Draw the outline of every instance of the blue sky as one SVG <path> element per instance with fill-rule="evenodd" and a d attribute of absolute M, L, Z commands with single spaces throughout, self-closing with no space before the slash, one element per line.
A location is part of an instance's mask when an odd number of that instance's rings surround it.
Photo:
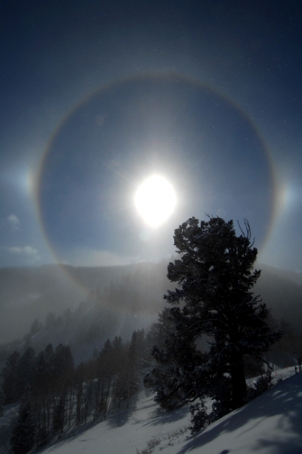
<path fill-rule="evenodd" d="M 302 270 L 300 228 L 302 217 L 301 156 L 301 11 L 298 2 L 242 1 L 153 1 L 48 1 L 2 2 L 0 8 L 1 103 L 0 116 L 0 266 L 30 266 L 59 261 L 76 265 L 104 265 L 123 264 L 143 260 L 158 260 L 173 253 L 173 231 L 191 215 L 204 220 L 208 214 L 241 221 L 247 218 L 250 222 L 262 262 L 298 272 Z M 175 211 L 166 223 L 154 230 L 147 227 L 134 208 L 134 194 L 138 185 L 153 172 L 164 175 L 174 187 L 178 200 Z"/>

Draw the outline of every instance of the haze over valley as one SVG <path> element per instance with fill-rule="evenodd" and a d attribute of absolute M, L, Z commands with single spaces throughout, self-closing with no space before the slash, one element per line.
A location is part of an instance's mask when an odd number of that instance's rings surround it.
<path fill-rule="evenodd" d="M 0 319 L 1 349 L 11 342 L 13 346 L 32 345 L 38 350 L 43 348 L 51 342 L 56 346 L 60 343 L 72 345 L 79 361 L 92 354 L 94 348 L 100 348 L 108 338 L 113 338 L 120 334 L 125 340 L 129 340 L 134 330 L 143 328 L 147 330 L 157 320 L 158 314 L 166 305 L 162 295 L 175 286 L 166 278 L 168 261 L 162 261 L 158 263 L 143 263 L 114 267 L 75 267 L 60 265 L 47 265 L 39 267 L 8 268 L 0 269 L 0 291 L 1 311 L 4 316 Z M 255 267 L 261 269 L 261 276 L 254 290 L 254 294 L 260 294 L 270 311 L 272 316 L 278 323 L 282 320 L 286 321 L 297 333 L 301 333 L 300 322 L 302 316 L 301 293 L 301 275 L 262 265 L 257 263 Z"/>

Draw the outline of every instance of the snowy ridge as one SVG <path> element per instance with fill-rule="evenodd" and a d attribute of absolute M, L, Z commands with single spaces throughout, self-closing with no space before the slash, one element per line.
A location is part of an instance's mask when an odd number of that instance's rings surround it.
<path fill-rule="evenodd" d="M 109 416 L 107 420 L 71 438 L 63 440 L 45 450 L 44 454 L 78 454 L 82 453 L 97 454 L 160 454 L 185 454 L 190 452 L 206 454 L 282 454 L 302 454 L 302 373 L 298 373 L 289 378 L 284 380 L 267 392 L 240 409 L 233 412 L 212 424 L 199 434 L 192 437 L 187 429 L 189 422 L 189 413 L 188 408 L 183 408 L 176 412 L 168 413 L 162 412 L 153 401 L 153 396 L 144 392 L 140 393 L 129 409 Z M 291 368 L 278 373 L 277 378 L 284 378 L 295 371 Z"/>

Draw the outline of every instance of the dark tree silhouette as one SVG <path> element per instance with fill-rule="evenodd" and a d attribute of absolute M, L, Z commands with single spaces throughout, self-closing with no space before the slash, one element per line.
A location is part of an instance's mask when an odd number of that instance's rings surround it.
<path fill-rule="evenodd" d="M 3 414 L 4 399 L 4 395 L 1 389 L 0 390 L 0 418 Z"/>
<path fill-rule="evenodd" d="M 184 337 L 178 335 L 176 321 L 172 318 L 170 308 L 165 308 L 159 315 L 158 323 L 154 324 L 149 333 L 149 342 L 153 342 L 153 347 L 151 353 L 157 363 L 157 367 L 152 370 L 145 376 L 144 381 L 145 386 L 152 389 L 155 393 L 155 401 L 159 403 L 161 407 L 170 410 L 176 408 L 188 400 L 193 400 L 204 395 L 208 392 L 208 374 L 205 367 L 208 357 L 197 349 L 193 339 L 188 336 Z"/>
<path fill-rule="evenodd" d="M 16 425 L 12 433 L 11 442 L 12 454 L 25 454 L 31 450 L 34 445 L 35 441 L 35 428 L 33 416 L 31 408 L 29 401 L 26 401 L 20 405 L 18 420 Z"/>
<path fill-rule="evenodd" d="M 16 373 L 16 388 L 18 389 L 18 393 L 19 397 L 22 397 L 26 391 L 32 387 L 34 377 L 35 369 L 35 352 L 33 348 L 29 347 L 18 360 L 17 368 Z"/>
<path fill-rule="evenodd" d="M 4 396 L 4 403 L 7 404 L 17 401 L 20 396 L 17 386 L 17 379 L 18 375 L 17 373 L 18 369 L 18 365 L 20 358 L 20 352 L 15 351 L 7 358 L 6 363 L 1 374 L 3 380 L 2 385 L 2 389 Z"/>
<path fill-rule="evenodd" d="M 171 282 L 175 282 L 179 285 L 174 291 L 170 291 L 163 297 L 173 306 L 169 310 L 169 315 L 175 326 L 174 332 L 168 336 L 165 347 L 161 350 L 155 347 L 153 354 L 159 365 L 155 370 L 159 375 L 159 379 L 151 386 L 158 391 L 158 386 L 168 368 L 170 374 L 169 389 L 163 387 L 165 394 L 163 400 L 182 389 L 181 398 L 192 400 L 205 394 L 205 384 L 208 393 L 216 399 L 216 405 L 227 406 L 221 413 L 239 407 L 246 402 L 247 392 L 245 379 L 244 358 L 251 356 L 260 358 L 270 345 L 280 338 L 280 332 L 272 332 L 266 320 L 267 316 L 266 306 L 251 290 L 260 276 L 260 271 L 254 270 L 253 265 L 257 256 L 257 250 L 253 245 L 249 223 L 245 220 L 245 229 L 240 228 L 241 234 L 237 237 L 232 220 L 227 222 L 218 217 L 210 217 L 208 222 L 200 221 L 193 217 L 179 226 L 174 235 L 174 243 L 180 258 L 168 265 L 168 277 Z M 206 355 L 198 354 L 198 342 L 203 335 L 210 337 L 210 348 Z M 173 361 L 172 374 L 165 361 L 169 364 Z M 154 375 L 154 371 L 147 378 L 147 384 Z M 191 385 L 184 385 L 184 380 Z"/>

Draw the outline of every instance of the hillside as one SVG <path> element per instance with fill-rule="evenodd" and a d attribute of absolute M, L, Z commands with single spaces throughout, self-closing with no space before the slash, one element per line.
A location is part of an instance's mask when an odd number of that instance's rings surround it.
<path fill-rule="evenodd" d="M 111 267 L 74 267 L 59 265 L 46 265 L 39 267 L 4 268 L 0 269 L 0 329 L 1 335 L 0 340 L 2 344 L 21 338 L 28 333 L 32 324 L 35 319 L 45 322 L 49 313 L 61 316 L 66 309 L 77 310 L 80 304 L 94 300 L 111 311 L 127 313 L 142 313 L 152 315 L 158 314 L 159 305 L 162 305 L 162 296 L 169 284 L 166 277 L 166 263 L 153 264 L 140 263 L 135 265 Z"/>
<path fill-rule="evenodd" d="M 70 438 L 63 440 L 43 451 L 46 454 L 81 454 L 85 452 L 92 454 L 121 454 L 150 453 L 173 454 L 197 453 L 208 454 L 272 454 L 300 454 L 302 443 L 302 372 L 286 379 L 264 394 L 240 409 L 233 412 L 212 424 L 201 433 L 193 437 L 187 429 L 189 416 L 187 409 L 182 409 L 178 412 L 164 413 L 153 403 L 152 395 L 141 393 L 128 411 L 122 411 L 93 427 Z M 292 371 L 285 371 L 279 372 L 279 376 L 287 377 Z"/>

